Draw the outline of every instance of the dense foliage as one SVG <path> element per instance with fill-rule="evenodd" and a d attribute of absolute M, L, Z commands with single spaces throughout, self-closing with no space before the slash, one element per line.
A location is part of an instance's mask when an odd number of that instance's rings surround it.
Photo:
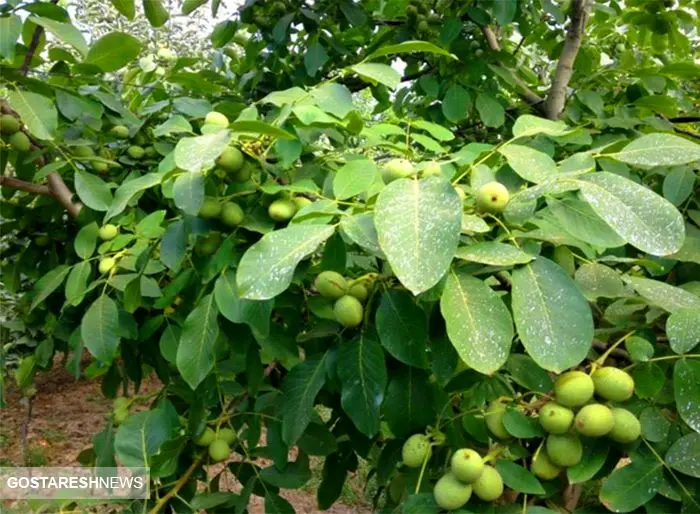
<path fill-rule="evenodd" d="M 236 15 L 213 28 L 210 63 L 163 48 L 149 55 L 142 40 L 122 30 L 87 39 L 57 2 L 6 1 L 0 6 L 2 225 L 2 282 L 7 291 L 23 294 L 2 336 L 18 365 L 6 368 L 27 396 L 33 395 L 32 378 L 66 355 L 65 365 L 75 376 L 101 380 L 104 395 L 115 399 L 114 413 L 81 457 L 85 464 L 151 467 L 153 498 L 124 507 L 136 512 L 244 512 L 252 495 L 262 496 L 268 512 L 293 512 L 279 490 L 300 488 L 311 479 L 310 459 L 324 461 L 317 503 L 325 510 L 337 500 L 348 474 L 367 461 L 378 511 L 423 514 L 448 509 L 481 512 L 633 511 L 696 512 L 700 504 L 700 355 L 692 353 L 700 341 L 700 202 L 698 198 L 700 67 L 689 58 L 697 49 L 698 9 L 686 0 L 575 1 L 319 0 L 312 3 L 248 0 Z M 155 30 L 167 30 L 171 14 L 159 0 L 143 0 L 143 15 Z M 243 487 L 238 493 L 222 490 L 210 465 L 222 461 Z M 217 14 L 220 0 L 184 0 L 181 15 Z M 125 25 L 138 16 L 134 0 L 110 0 Z M 164 385 L 155 395 L 139 394 L 140 383 L 153 372 Z"/>

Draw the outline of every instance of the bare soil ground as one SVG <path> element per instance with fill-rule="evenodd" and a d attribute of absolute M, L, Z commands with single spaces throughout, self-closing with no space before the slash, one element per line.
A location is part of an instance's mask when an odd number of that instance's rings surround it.
<path fill-rule="evenodd" d="M 37 393 L 32 403 L 31 414 L 28 422 L 28 404 L 11 385 L 7 395 L 8 406 L 0 411 L 0 466 L 21 466 L 26 464 L 33 466 L 68 466 L 79 465 L 77 459 L 80 452 L 91 446 L 91 436 L 102 429 L 110 414 L 113 401 L 103 397 L 98 381 L 76 380 L 56 362 L 53 369 L 38 376 L 36 382 Z M 349 497 L 355 506 L 338 503 L 326 511 L 318 511 L 312 483 L 309 490 L 284 491 L 282 495 L 293 505 L 298 513 L 311 514 L 326 512 L 332 514 L 357 514 L 371 512 L 371 508 L 364 502 L 360 477 L 350 477 L 346 483 L 347 490 L 341 499 Z M 252 497 L 249 508 L 250 514 L 260 514 L 264 512 L 262 498 Z M 160 385 L 155 377 L 144 380 L 140 393 L 158 390 Z M 232 475 L 221 483 L 231 490 L 239 490 L 240 486 Z M 313 470 L 316 479 L 320 474 L 320 469 Z M 23 444 L 25 427 L 27 432 L 26 443 Z"/>

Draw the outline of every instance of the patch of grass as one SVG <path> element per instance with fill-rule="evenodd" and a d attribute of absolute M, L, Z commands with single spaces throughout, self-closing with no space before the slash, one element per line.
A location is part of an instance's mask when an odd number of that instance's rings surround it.
<path fill-rule="evenodd" d="M 47 442 L 51 444 L 55 444 L 66 440 L 67 438 L 63 431 L 56 429 L 45 429 L 42 433 L 43 437 Z"/>
<path fill-rule="evenodd" d="M 376 490 L 375 482 L 370 482 L 365 489 L 365 486 L 370 469 L 369 462 L 359 459 L 358 468 L 356 472 L 347 475 L 340 495 L 337 501 L 340 503 L 358 508 L 363 507 L 369 508 Z M 314 495 L 320 486 L 323 479 L 323 459 L 312 457 L 310 462 L 311 478 L 300 490 Z"/>
<path fill-rule="evenodd" d="M 48 463 L 48 459 L 46 449 L 40 446 L 33 444 L 27 447 L 27 453 L 25 457 L 27 466 L 32 467 L 44 466 Z"/>

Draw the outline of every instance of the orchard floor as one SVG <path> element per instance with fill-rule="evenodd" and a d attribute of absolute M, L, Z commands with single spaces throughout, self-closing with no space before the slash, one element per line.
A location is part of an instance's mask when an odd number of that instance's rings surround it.
<path fill-rule="evenodd" d="M 7 407 L 0 410 L 0 466 L 21 466 L 25 460 L 30 466 L 68 466 L 79 465 L 77 459 L 80 452 L 91 446 L 91 435 L 102 429 L 112 409 L 112 401 L 102 396 L 99 381 L 76 380 L 56 362 L 53 369 L 38 376 L 36 382 L 37 394 L 34 399 L 27 432 L 26 445 L 23 445 L 23 434 L 27 421 L 28 408 L 17 391 L 10 384 L 7 393 Z M 312 468 L 312 480 L 306 489 L 282 492 L 283 496 L 293 505 L 298 513 L 310 514 L 324 512 L 332 514 L 357 514 L 371 512 L 362 490 L 364 485 L 363 476 L 352 476 L 347 479 L 340 501 L 327 511 L 317 510 L 314 487 L 320 482 L 321 470 Z M 264 512 L 262 498 L 253 497 L 249 509 L 250 514 L 260 514 Z M 158 390 L 160 384 L 156 378 L 144 380 L 141 393 Z M 221 482 L 229 484 L 232 490 L 238 490 L 240 486 L 232 476 Z M 7 503 L 3 506 L 14 510 Z M 4 508 L 0 502 L 0 512 Z"/>

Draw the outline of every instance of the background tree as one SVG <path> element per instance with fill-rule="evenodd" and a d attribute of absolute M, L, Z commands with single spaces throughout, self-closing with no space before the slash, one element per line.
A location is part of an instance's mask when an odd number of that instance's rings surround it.
<path fill-rule="evenodd" d="M 323 458 L 323 478 L 316 495 L 321 509 L 333 504 L 360 458 L 370 463 L 378 510 L 429 513 L 442 509 L 560 511 L 577 509 L 584 483 L 596 491 L 592 509 L 693 511 L 698 508 L 700 435 L 698 336 L 700 241 L 697 177 L 700 149 L 697 143 L 698 65 L 689 58 L 697 49 L 697 8 L 690 2 L 409 1 L 249 2 L 213 27 L 208 48 L 151 55 L 162 38 L 141 32 L 133 0 L 111 2 L 131 24 L 107 33 L 88 15 L 84 35 L 56 2 L 4 2 L 0 19 L 3 94 L 0 156 L 3 230 L 13 235 L 3 253 L 3 285 L 23 294 L 17 311 L 41 344 L 21 349 L 15 380 L 30 396 L 33 374 L 50 367 L 59 352 L 74 375 L 100 378 L 105 395 L 116 398 L 113 417 L 82 456 L 87 463 L 151 467 L 154 496 L 134 510 L 243 512 L 251 495 L 262 496 L 270 513 L 291 511 L 279 490 L 300 487 L 311 479 L 310 456 Z M 218 481 L 202 471 L 236 453 L 226 468 L 243 486 L 239 493 L 218 490 Z M 176 17 L 171 5 L 147 0 L 142 15 L 158 31 Z M 180 9 L 199 20 L 222 15 L 220 1 L 186 0 Z M 164 386 L 155 397 L 138 394 L 142 378 L 154 372 Z M 94 359 L 87 368 L 80 367 L 85 351 Z M 186 40 L 178 28 L 169 37 Z"/>

